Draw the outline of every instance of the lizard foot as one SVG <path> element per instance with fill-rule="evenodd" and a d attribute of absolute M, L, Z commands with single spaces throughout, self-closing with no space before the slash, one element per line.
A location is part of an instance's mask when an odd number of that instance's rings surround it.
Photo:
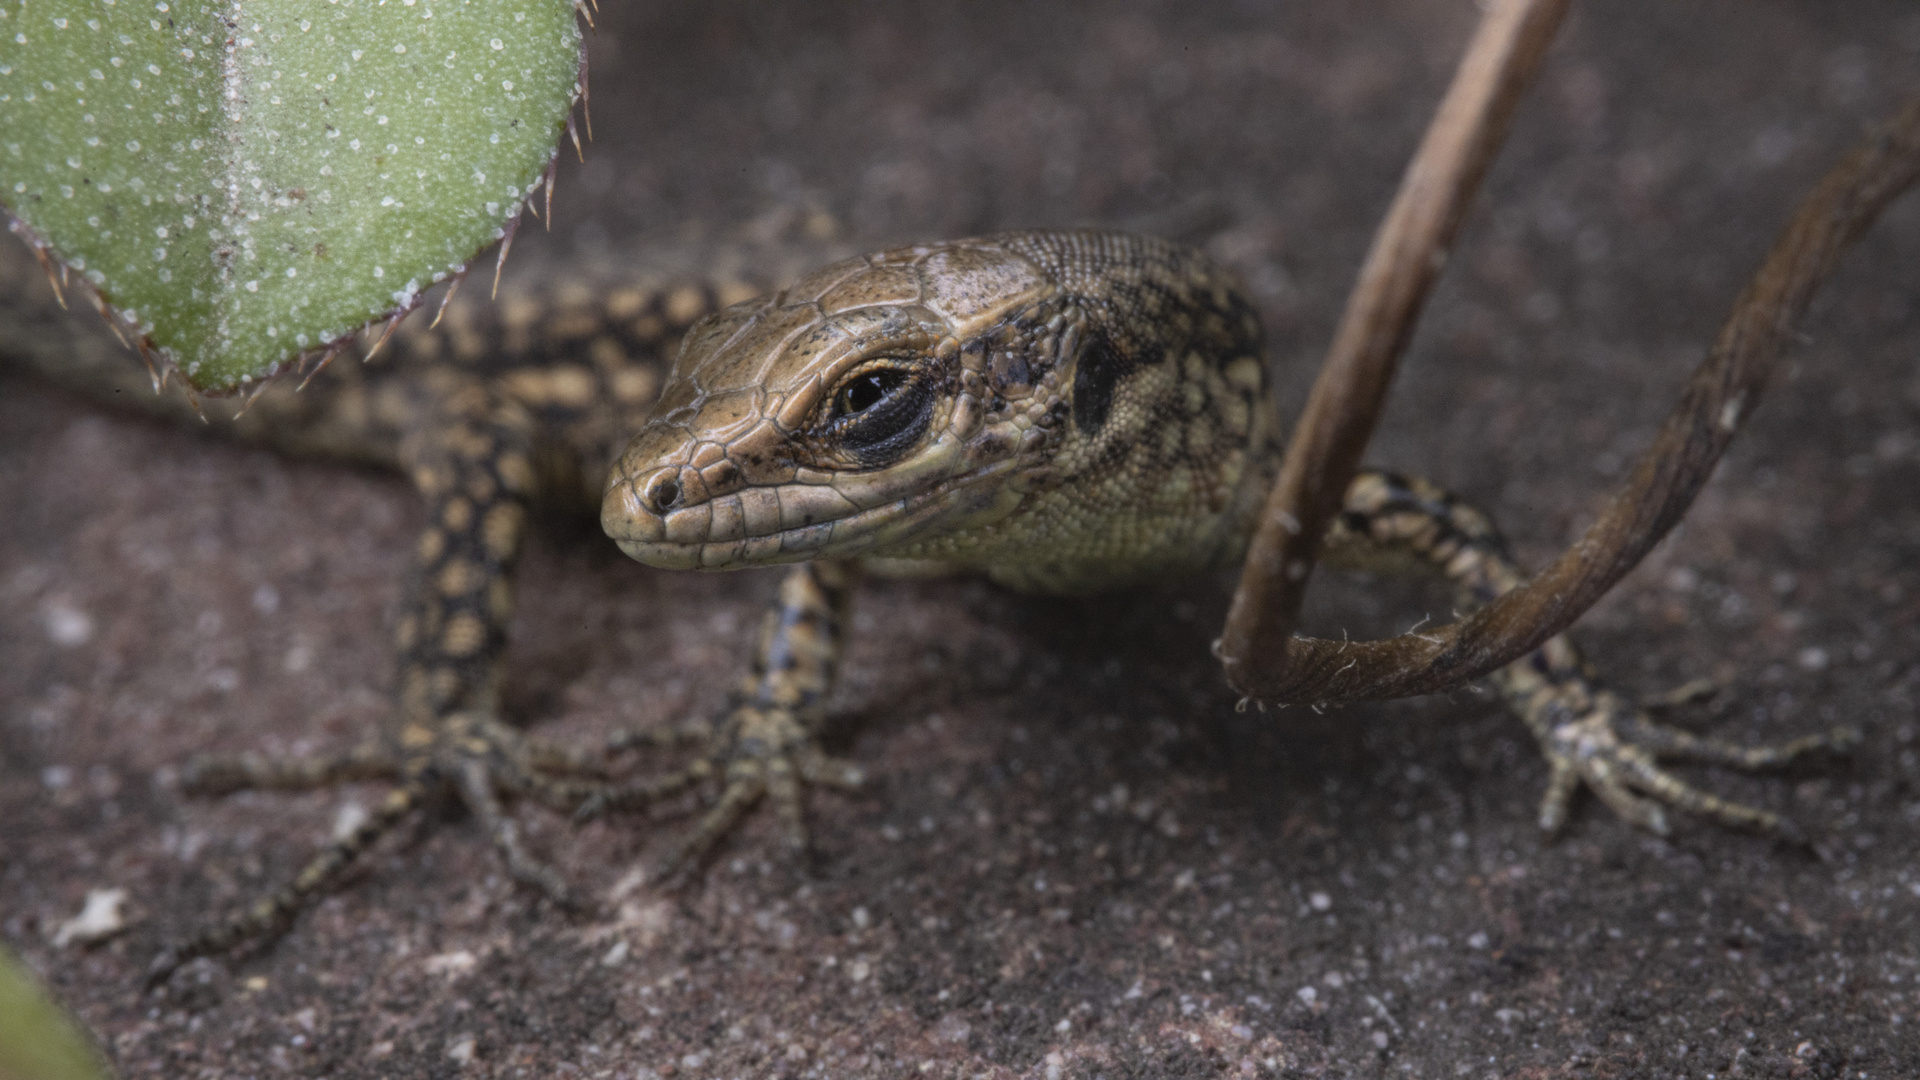
<path fill-rule="evenodd" d="M 1558 832 L 1566 822 L 1571 799 L 1581 786 L 1590 789 L 1613 811 L 1631 824 L 1663 837 L 1672 831 L 1665 808 L 1673 807 L 1704 816 L 1726 826 L 1751 830 L 1803 846 L 1808 840 L 1795 823 L 1777 814 L 1699 791 L 1661 766 L 1663 761 L 1693 761 L 1751 771 L 1781 767 L 1812 750 L 1841 752 L 1860 741 L 1857 729 L 1843 728 L 1774 745 L 1749 746 L 1696 735 L 1658 722 L 1620 694 L 1593 688 L 1583 680 L 1569 684 L 1544 681 L 1534 688 L 1523 711 L 1552 769 L 1538 819 L 1547 833 Z"/>
<path fill-rule="evenodd" d="M 668 733 L 633 733 L 620 739 L 621 745 L 694 743 L 703 747 L 693 762 L 673 773 L 604 789 L 581 804 L 577 816 L 590 817 L 612 809 L 643 806 L 717 779 L 720 794 L 695 827 L 675 844 L 655 874 L 657 880 L 667 880 L 696 864 L 763 799 L 770 799 L 785 832 L 785 847 L 797 857 L 808 850 L 801 795 L 804 784 L 854 789 L 865 781 L 858 766 L 829 756 L 819 747 L 819 732 L 827 717 L 826 703 L 836 675 L 842 647 L 841 630 L 857 572 L 847 563 L 823 561 L 798 565 L 783 580 L 777 601 L 764 620 L 751 672 L 737 686 L 731 706 L 718 725 L 693 724 Z"/>
<path fill-rule="evenodd" d="M 784 845 L 794 857 L 803 857 L 809 848 L 801 797 L 803 785 L 828 786 L 851 792 L 864 784 L 864 772 L 853 763 L 830 756 L 819 747 L 817 738 L 791 707 L 751 701 L 732 708 L 719 726 L 696 724 L 665 732 L 631 732 L 618 737 L 614 746 L 704 744 L 700 754 L 688 765 L 671 773 L 602 789 L 582 803 L 575 817 L 583 820 L 612 810 L 642 807 L 718 778 L 719 794 L 695 826 L 676 841 L 657 869 L 657 879 L 669 880 L 695 864 L 727 836 L 762 799 L 770 799 L 784 830 Z"/>
<path fill-rule="evenodd" d="M 312 790 L 363 781 L 390 781 L 397 785 L 375 809 L 345 829 L 311 859 L 291 881 L 155 956 L 145 977 L 148 988 L 165 981 L 181 964 L 283 931 L 306 905 L 334 884 L 361 854 L 435 795 L 455 794 L 483 824 L 515 880 L 533 887 L 560 906 L 573 907 L 573 899 L 561 875 L 526 850 L 518 825 L 503 806 L 502 796 L 526 796 L 558 809 L 570 809 L 617 786 L 591 776 L 603 770 L 606 752 L 596 754 L 529 737 L 488 715 L 455 712 L 434 724 L 407 724 L 392 745 L 372 741 L 344 754 L 280 759 L 257 754 L 196 757 L 183 770 L 182 789 L 193 795 L 218 795 L 243 790 Z"/>
<path fill-rule="evenodd" d="M 1841 729 L 1775 746 L 1749 747 L 1695 735 L 1655 722 L 1649 711 L 1671 709 L 1712 696 L 1720 685 L 1699 679 L 1668 693 L 1636 703 L 1601 687 L 1569 637 L 1560 633 L 1489 677 L 1507 704 L 1529 726 L 1552 770 L 1539 815 L 1540 826 L 1550 834 L 1565 825 L 1571 800 L 1580 788 L 1588 788 L 1628 823 L 1662 836 L 1669 834 L 1668 806 L 1690 811 L 1720 823 L 1804 844 L 1799 828 L 1779 815 L 1701 792 L 1661 767 L 1661 761 L 1688 760 L 1750 770 L 1779 767 L 1814 749 L 1842 750 L 1860 740 L 1857 731 Z M 1352 482 L 1341 515 L 1328 530 L 1326 552 L 1329 560 L 1360 569 L 1395 569 L 1410 564 L 1435 568 L 1456 584 L 1463 608 L 1475 610 L 1522 586 L 1527 579 L 1489 519 L 1453 495 L 1425 481 L 1367 469 Z"/>

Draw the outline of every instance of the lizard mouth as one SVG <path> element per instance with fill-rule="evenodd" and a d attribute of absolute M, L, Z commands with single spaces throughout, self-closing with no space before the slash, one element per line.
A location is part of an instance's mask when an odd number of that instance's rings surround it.
<path fill-rule="evenodd" d="M 994 519 L 1011 509 L 1004 486 L 990 482 L 1013 463 L 1000 461 L 965 470 L 963 446 L 949 435 L 899 467 L 866 474 L 835 474 L 804 469 L 788 483 L 752 486 L 710 497 L 689 498 L 700 477 L 674 465 L 613 478 L 602 507 L 602 526 L 628 557 L 657 568 L 718 570 L 854 556 L 903 547 L 928 528 L 960 519 Z"/>

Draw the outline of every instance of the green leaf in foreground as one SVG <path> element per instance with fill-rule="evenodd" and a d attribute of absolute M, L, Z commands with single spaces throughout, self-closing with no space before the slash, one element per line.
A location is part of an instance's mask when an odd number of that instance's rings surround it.
<path fill-rule="evenodd" d="M 105 1080 L 109 1073 L 80 1028 L 48 998 L 26 968 L 0 948 L 0 1078 L 7 1080 Z"/>
<path fill-rule="evenodd" d="M 0 0 L 0 203 L 109 303 L 122 329 L 133 331 L 205 391 L 229 391 L 416 300 L 420 291 L 462 269 L 478 250 L 500 237 L 546 173 L 578 88 L 582 39 L 569 0 Z"/>

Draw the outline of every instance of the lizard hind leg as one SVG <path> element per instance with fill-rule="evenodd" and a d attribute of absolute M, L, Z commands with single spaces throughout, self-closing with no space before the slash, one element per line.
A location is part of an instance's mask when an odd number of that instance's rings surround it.
<path fill-rule="evenodd" d="M 1749 746 L 1699 736 L 1659 723 L 1636 703 L 1604 687 L 1564 633 L 1490 677 L 1498 692 L 1529 728 L 1548 761 L 1551 773 L 1538 820 L 1549 834 L 1563 827 L 1573 795 L 1583 787 L 1594 792 L 1610 809 L 1633 825 L 1663 836 L 1671 830 L 1665 808 L 1679 808 L 1727 825 L 1801 842 L 1801 830 L 1780 815 L 1702 792 L 1661 766 L 1663 761 L 1694 761 L 1751 771 L 1780 767 L 1813 750 L 1843 750 L 1859 739 L 1856 731 L 1843 728 L 1773 746 Z M 1443 574 L 1458 587 L 1463 605 L 1476 609 L 1526 581 L 1489 518 L 1428 482 L 1367 469 L 1349 487 L 1342 512 L 1326 536 L 1327 561 L 1355 568 L 1401 570 L 1417 567 Z"/>
<path fill-rule="evenodd" d="M 843 629 L 857 572 L 849 562 L 822 561 L 799 565 L 783 580 L 777 602 L 764 621 L 750 674 L 742 680 L 719 723 L 663 734 L 628 733 L 618 740 L 623 744 L 704 743 L 695 760 L 676 772 L 611 787 L 582 804 L 578 816 L 587 817 L 615 809 L 648 805 L 715 778 L 721 787 L 719 797 L 690 831 L 677 840 L 661 863 L 656 877 L 665 879 L 693 866 L 725 837 L 764 799 L 770 800 L 784 832 L 784 846 L 797 857 L 809 848 L 801 798 L 805 785 L 857 789 L 865 780 L 858 766 L 829 756 L 818 744 L 826 716 L 826 702 L 836 678 L 843 647 Z"/>

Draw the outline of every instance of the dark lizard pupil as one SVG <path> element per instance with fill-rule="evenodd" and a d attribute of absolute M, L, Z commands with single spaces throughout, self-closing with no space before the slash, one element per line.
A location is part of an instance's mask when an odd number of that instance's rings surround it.
<path fill-rule="evenodd" d="M 849 414 L 861 413 L 883 400 L 888 392 L 897 386 L 902 380 L 896 372 L 876 372 L 862 377 L 846 388 L 843 392 L 844 413 Z"/>
<path fill-rule="evenodd" d="M 864 468 L 878 468 L 894 463 L 914 448 L 932 420 L 937 395 L 933 381 L 901 369 L 879 368 L 856 374 L 835 393 L 829 436 L 841 451 L 851 455 Z"/>

